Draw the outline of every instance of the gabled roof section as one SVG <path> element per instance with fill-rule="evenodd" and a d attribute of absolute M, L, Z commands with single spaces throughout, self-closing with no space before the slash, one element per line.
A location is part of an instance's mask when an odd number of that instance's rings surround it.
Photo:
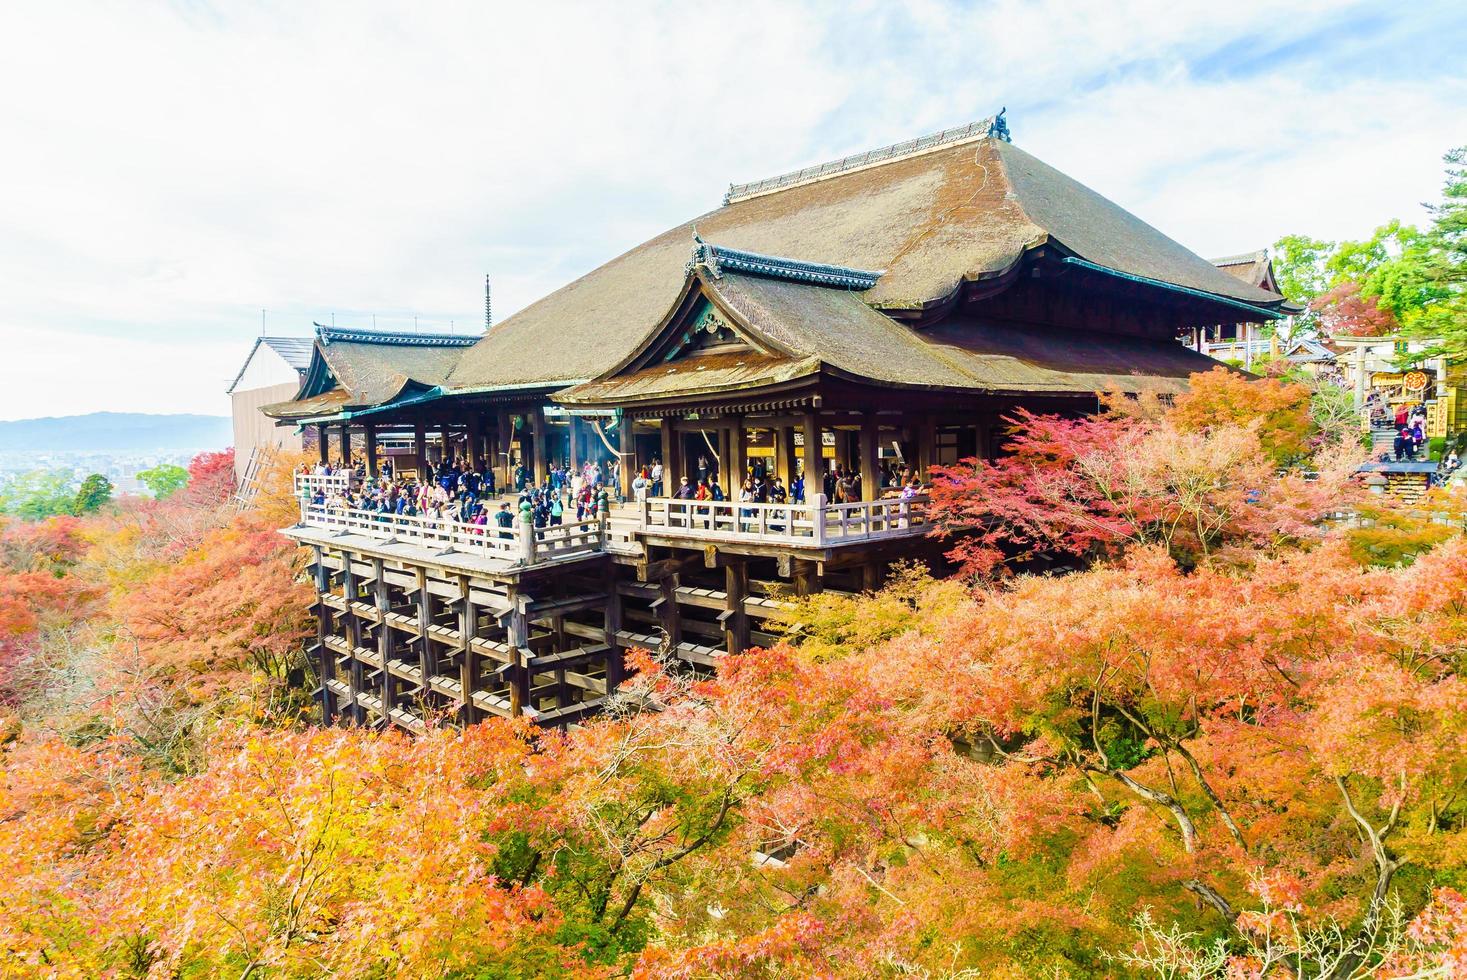
<path fill-rule="evenodd" d="M 1211 259 L 1212 264 L 1228 274 L 1242 281 L 1263 289 L 1276 292 L 1278 288 L 1269 254 L 1265 248 L 1257 251 Z"/>
<path fill-rule="evenodd" d="M 1277 308 L 1284 298 L 1227 274 L 1123 209 L 1008 142 L 1006 128 L 979 136 L 981 122 L 970 134 L 905 154 L 889 148 L 866 155 L 866 163 L 810 168 L 826 172 L 785 180 L 780 187 L 751 187 L 730 196 L 728 204 L 647 241 L 495 325 L 449 374 L 446 389 L 483 391 L 520 385 L 564 386 L 599 377 L 626 360 L 656 328 L 683 288 L 688 242 L 696 232 L 724 254 L 781 259 L 780 275 L 764 275 L 771 282 L 793 282 L 792 263 L 850 271 L 883 270 L 874 283 L 852 296 L 879 310 L 912 315 L 945 305 L 966 282 L 996 278 L 1016 268 L 1028 251 L 1051 242 L 1057 251 L 1127 275 L 1270 310 Z M 745 258 L 739 274 L 755 279 L 757 258 Z"/>
<path fill-rule="evenodd" d="M 406 393 L 435 389 L 444 381 L 462 353 L 480 338 L 476 336 L 436 333 L 407 333 L 336 328 L 316 324 L 316 336 L 311 364 L 296 401 L 307 401 L 337 389 L 347 393 L 337 406 L 347 408 L 358 408 L 382 405 L 400 398 Z M 278 412 L 270 411 L 276 417 L 286 417 Z"/>
<path fill-rule="evenodd" d="M 307 337 L 276 337 L 262 336 L 257 338 L 239 371 L 227 389 L 226 394 L 234 392 L 261 347 L 265 346 L 279 356 L 287 366 L 301 373 L 306 372 L 309 367 L 313 345 L 312 339 Z"/>

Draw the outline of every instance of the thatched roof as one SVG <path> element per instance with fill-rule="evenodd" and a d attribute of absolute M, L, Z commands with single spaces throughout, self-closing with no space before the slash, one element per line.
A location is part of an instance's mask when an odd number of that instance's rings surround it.
<path fill-rule="evenodd" d="M 642 244 L 501 322 L 462 357 L 445 384 L 447 390 L 482 390 L 527 383 L 568 384 L 599 377 L 638 347 L 677 298 L 693 234 L 728 248 L 853 269 L 883 271 L 875 285 L 856 295 L 865 305 L 893 312 L 922 310 L 945 301 L 966 281 L 996 276 L 1012 268 L 1027 250 L 1048 242 L 1107 269 L 1268 309 L 1275 309 L 1283 298 L 1227 274 L 1108 200 L 997 136 L 987 136 L 824 176 L 766 193 L 744 196 Z"/>
<path fill-rule="evenodd" d="M 307 402 L 318 408 L 335 410 L 384 405 L 410 392 L 432 389 L 443 383 L 465 349 L 475 344 L 476 336 L 429 333 L 403 333 L 341 329 L 318 325 L 313 354 L 305 381 L 295 400 L 263 407 L 264 414 L 281 419 L 315 417 L 323 413 L 306 409 Z M 335 392 L 344 393 L 326 401 L 322 397 Z"/>

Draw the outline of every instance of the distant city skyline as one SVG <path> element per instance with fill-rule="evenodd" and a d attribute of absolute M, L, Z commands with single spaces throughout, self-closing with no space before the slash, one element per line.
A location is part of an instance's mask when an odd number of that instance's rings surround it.
<path fill-rule="evenodd" d="M 10 351 L 0 362 L 0 420 L 116 411 L 229 413 L 226 389 L 262 326 L 271 334 L 307 336 L 313 320 L 347 326 L 470 332 L 483 329 L 483 275 L 493 278 L 496 321 L 668 227 L 716 207 L 728 186 L 976 119 L 1006 106 L 1014 142 L 1207 257 L 1264 248 L 1285 232 L 1360 238 L 1391 217 L 1421 223 L 1442 182 L 1441 153 L 1467 140 L 1466 18 L 1457 3 L 1239 2 L 1218 7 L 1132 0 L 1091 7 L 1059 2 L 749 3 L 730 9 L 669 4 L 571 5 L 329 3 L 279 6 L 223 0 L 214 3 L 12 4 L 0 11 L 0 125 L 11 150 L 0 159 L 0 326 Z"/>

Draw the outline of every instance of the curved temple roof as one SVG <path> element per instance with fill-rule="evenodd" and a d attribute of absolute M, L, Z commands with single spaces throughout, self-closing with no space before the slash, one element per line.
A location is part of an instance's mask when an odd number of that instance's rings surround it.
<path fill-rule="evenodd" d="M 857 294 L 867 305 L 887 312 L 919 311 L 945 301 L 965 282 L 997 276 L 1014 267 L 1026 251 L 1047 242 L 1105 269 L 1272 312 L 1284 298 L 1233 277 L 1093 191 L 995 135 L 976 135 L 877 163 L 794 181 L 781 189 L 754 191 L 634 248 L 498 324 L 460 359 L 443 386 L 448 393 L 533 384 L 557 387 L 596 378 L 628 356 L 658 324 L 683 287 L 688 245 L 695 233 L 728 251 L 851 270 L 883 270 L 873 285 Z"/>
<path fill-rule="evenodd" d="M 1042 332 L 963 314 L 921 332 L 868 307 L 854 292 L 762 276 L 726 274 L 714 279 L 703 265 L 688 288 L 698 288 L 736 321 L 757 350 L 683 358 L 613 373 L 557 394 L 555 400 L 574 405 L 605 405 L 688 396 L 806 377 L 825 370 L 892 387 L 1089 395 L 1099 391 L 1181 393 L 1190 374 L 1218 366 L 1216 361 L 1173 341 L 1048 328 Z M 646 356 L 633 356 L 627 368 L 647 361 Z"/>

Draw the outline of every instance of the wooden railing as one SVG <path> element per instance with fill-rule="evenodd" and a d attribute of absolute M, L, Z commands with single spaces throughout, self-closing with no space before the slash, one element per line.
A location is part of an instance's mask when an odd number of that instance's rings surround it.
<path fill-rule="evenodd" d="M 638 502 L 631 514 L 617 519 L 615 533 L 630 540 L 611 542 L 613 551 L 642 533 L 696 539 L 821 548 L 925 533 L 928 529 L 926 496 L 831 505 L 820 494 L 810 503 L 787 504 L 699 501 L 653 498 Z M 341 534 L 357 534 L 385 542 L 406 543 L 443 551 L 497 559 L 523 565 L 607 550 L 611 530 L 606 519 L 591 519 L 538 528 L 523 524 L 517 514 L 513 528 L 472 524 L 446 518 L 402 515 L 346 506 L 341 502 L 350 487 L 350 473 L 328 475 L 300 474 L 295 479 L 301 502 L 301 524 Z M 326 502 L 314 502 L 318 491 Z"/>
<path fill-rule="evenodd" d="M 306 502 L 319 492 L 328 498 L 334 495 L 341 495 L 349 491 L 352 484 L 353 474 L 348 470 L 340 470 L 329 474 L 305 473 L 295 473 L 295 494 Z"/>
<path fill-rule="evenodd" d="M 657 498 L 640 501 L 640 530 L 651 533 L 821 547 L 923 533 L 927 530 L 926 497 L 896 498 L 845 504 L 828 504 L 823 495 L 817 495 L 812 503 L 793 504 L 699 501 Z"/>

